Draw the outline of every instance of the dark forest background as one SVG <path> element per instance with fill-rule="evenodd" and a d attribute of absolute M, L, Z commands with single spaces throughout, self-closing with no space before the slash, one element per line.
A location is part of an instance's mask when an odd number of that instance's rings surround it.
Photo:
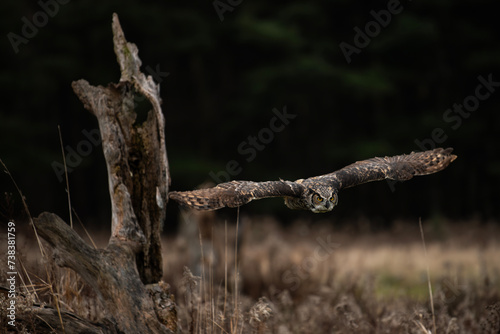
<path fill-rule="evenodd" d="M 147 1 L 42 1 L 1 1 L 0 18 L 2 68 L 0 74 L 0 158 L 7 166 L 25 195 L 32 214 L 48 210 L 67 218 L 66 183 L 61 181 L 53 167 L 62 164 L 58 130 L 60 124 L 66 154 L 83 152 L 81 159 L 74 158 L 69 180 L 73 207 L 84 222 L 109 228 L 109 196 L 102 149 L 85 136 L 98 128 L 95 118 L 86 111 L 71 89 L 71 82 L 83 77 L 93 85 L 119 81 L 119 70 L 112 47 L 111 15 L 117 12 L 128 40 L 138 45 L 144 72 L 154 74 L 161 87 L 166 124 L 166 135 L 173 190 L 187 190 L 230 172 L 232 179 L 268 180 L 301 178 L 330 172 L 352 162 L 376 156 L 394 155 L 436 146 L 453 147 L 459 157 L 446 171 L 393 186 L 384 181 L 342 191 L 337 209 L 323 216 L 287 210 L 279 199 L 256 202 L 242 208 L 245 214 L 274 214 L 287 221 L 299 215 L 313 219 L 346 220 L 367 217 L 376 224 L 386 224 L 396 218 L 445 217 L 458 220 L 477 219 L 484 221 L 500 219 L 500 160 L 498 156 L 500 87 L 491 86 L 488 97 L 481 100 L 474 97 L 482 79 L 500 83 L 500 29 L 493 1 L 314 1 Z M 2 219 L 22 216 L 21 201 L 7 175 L 2 173 L 0 181 Z M 372 37 L 347 59 L 340 46 L 344 42 L 355 47 L 356 26 L 363 32 L 367 23 Z M 397 9 L 385 27 L 375 22 L 373 12 L 380 16 L 388 7 Z M 272 118 L 284 109 L 293 117 L 284 128 Z M 177 205 L 170 202 L 167 230 L 176 226 Z M 458 113 L 447 110 L 466 101 L 474 111 Z M 30 37 L 15 46 L 11 41 L 13 34 L 25 38 L 27 32 Z M 26 22 L 40 24 L 32 36 Z M 262 137 L 256 145 L 248 136 L 258 136 Z M 11 200 L 5 198 L 5 192 L 13 194 Z M 232 216 L 236 210 L 222 210 Z M 484 95 L 489 91 L 483 87 L 479 92 Z M 137 103 L 146 112 L 148 106 Z"/>

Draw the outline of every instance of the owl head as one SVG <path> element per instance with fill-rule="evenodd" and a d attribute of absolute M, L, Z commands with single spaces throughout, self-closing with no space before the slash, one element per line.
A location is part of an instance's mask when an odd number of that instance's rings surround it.
<path fill-rule="evenodd" d="M 338 202 L 338 198 L 337 191 L 329 187 L 322 187 L 317 189 L 312 189 L 308 197 L 309 197 L 308 202 L 310 210 L 315 213 L 322 213 L 332 211 L 335 206 L 336 206 Z"/>

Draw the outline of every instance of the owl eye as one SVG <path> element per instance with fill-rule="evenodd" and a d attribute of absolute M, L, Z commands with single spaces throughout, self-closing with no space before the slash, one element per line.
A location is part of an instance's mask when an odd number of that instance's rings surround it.
<path fill-rule="evenodd" d="M 322 202 L 323 200 L 323 198 L 321 196 L 317 195 L 316 194 L 314 199 L 318 202 Z"/>
<path fill-rule="evenodd" d="M 331 202 L 334 202 L 335 201 L 335 197 L 333 195 L 330 199 Z"/>

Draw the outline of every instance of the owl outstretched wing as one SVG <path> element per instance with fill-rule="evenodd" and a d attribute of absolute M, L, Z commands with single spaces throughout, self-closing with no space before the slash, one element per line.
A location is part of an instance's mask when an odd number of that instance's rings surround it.
<path fill-rule="evenodd" d="M 301 199 L 303 194 L 310 190 L 314 191 L 326 186 L 330 191 L 336 191 L 368 182 L 386 179 L 390 179 L 398 181 L 406 181 L 417 175 L 426 175 L 438 172 L 447 167 L 458 156 L 451 154 L 452 148 L 439 148 L 423 152 L 413 152 L 407 155 L 401 155 L 390 157 L 378 157 L 354 163 L 332 173 L 305 179 L 301 179 L 294 182 L 286 181 L 269 181 L 265 182 L 235 181 L 223 183 L 211 188 L 180 192 L 170 192 L 169 197 L 184 205 L 201 210 L 215 210 L 225 207 L 238 207 L 256 199 L 271 197 L 285 197 L 289 207 L 294 208 L 306 208 L 301 205 L 295 205 L 295 199 Z"/>
<path fill-rule="evenodd" d="M 191 207 L 200 210 L 216 210 L 225 207 L 237 207 L 245 204 L 253 200 L 270 197 L 300 197 L 305 189 L 305 187 L 298 183 L 287 181 L 271 181 L 263 182 L 241 181 L 233 181 L 220 184 L 212 188 L 181 192 L 170 192 L 169 197 L 183 205 Z"/>
<path fill-rule="evenodd" d="M 356 162 L 332 173 L 312 178 L 311 179 L 336 185 L 337 189 L 346 188 L 373 181 L 388 179 L 399 181 L 405 181 L 411 179 L 413 176 L 426 175 L 441 171 L 458 157 L 452 154 L 453 149 L 449 148 L 445 149 L 441 148 L 436 149 L 422 152 L 414 152 L 407 154 L 390 157 L 377 157 L 362 161 Z"/>

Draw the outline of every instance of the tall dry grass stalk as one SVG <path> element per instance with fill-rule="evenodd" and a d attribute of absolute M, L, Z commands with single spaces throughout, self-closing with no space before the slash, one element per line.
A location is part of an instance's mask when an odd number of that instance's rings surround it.
<path fill-rule="evenodd" d="M 72 209 L 71 201 L 71 197 L 69 185 L 69 181 L 67 167 L 65 156 L 63 141 L 60 127 L 58 124 L 58 131 L 59 135 L 60 145 L 63 161 L 64 170 L 65 174 L 66 190 L 67 194 L 68 208 L 69 213 L 70 227 L 73 228 Z"/>
<path fill-rule="evenodd" d="M 419 218 L 419 224 L 421 235 L 422 244 L 424 252 L 424 254 L 426 265 L 426 269 L 427 279 L 429 294 L 431 309 L 432 314 L 433 334 L 436 334 L 436 320 L 435 315 L 434 304 L 432 288 L 430 276 L 430 272 L 428 262 L 427 250 L 425 241 L 424 232 L 423 230 L 421 218 Z"/>
<path fill-rule="evenodd" d="M 236 225 L 235 233 L 236 233 L 235 237 L 234 254 L 235 254 L 234 259 L 234 311 L 232 321 L 231 333 L 237 333 L 238 327 L 239 317 L 238 288 L 239 275 L 238 264 L 238 234 L 240 213 L 240 209 L 238 206 L 237 210 Z"/>
<path fill-rule="evenodd" d="M 48 259 L 47 254 L 43 247 L 42 243 L 35 226 L 33 222 L 33 219 L 26 201 L 26 199 L 14 178 L 7 167 L 0 158 L 0 162 L 2 165 L 6 174 L 8 175 L 17 191 L 20 197 L 23 204 L 23 207 L 28 218 L 31 226 L 34 232 L 35 236 L 41 255 L 45 259 L 44 264 Z M 55 306 L 57 310 L 61 327 L 65 334 L 64 324 L 62 318 L 60 306 L 60 302 L 57 295 L 54 291 L 54 282 L 49 282 L 47 285 L 53 298 L 55 302 Z M 30 288 L 34 289 L 34 285 L 28 286 L 22 281 L 23 285 L 22 285 L 27 294 L 30 296 L 32 290 Z M 27 274 L 27 278 L 31 283 L 31 278 L 23 268 L 19 268 L 18 272 L 24 272 Z M 49 271 L 47 265 L 45 265 L 45 270 L 47 279 L 49 276 Z"/>

